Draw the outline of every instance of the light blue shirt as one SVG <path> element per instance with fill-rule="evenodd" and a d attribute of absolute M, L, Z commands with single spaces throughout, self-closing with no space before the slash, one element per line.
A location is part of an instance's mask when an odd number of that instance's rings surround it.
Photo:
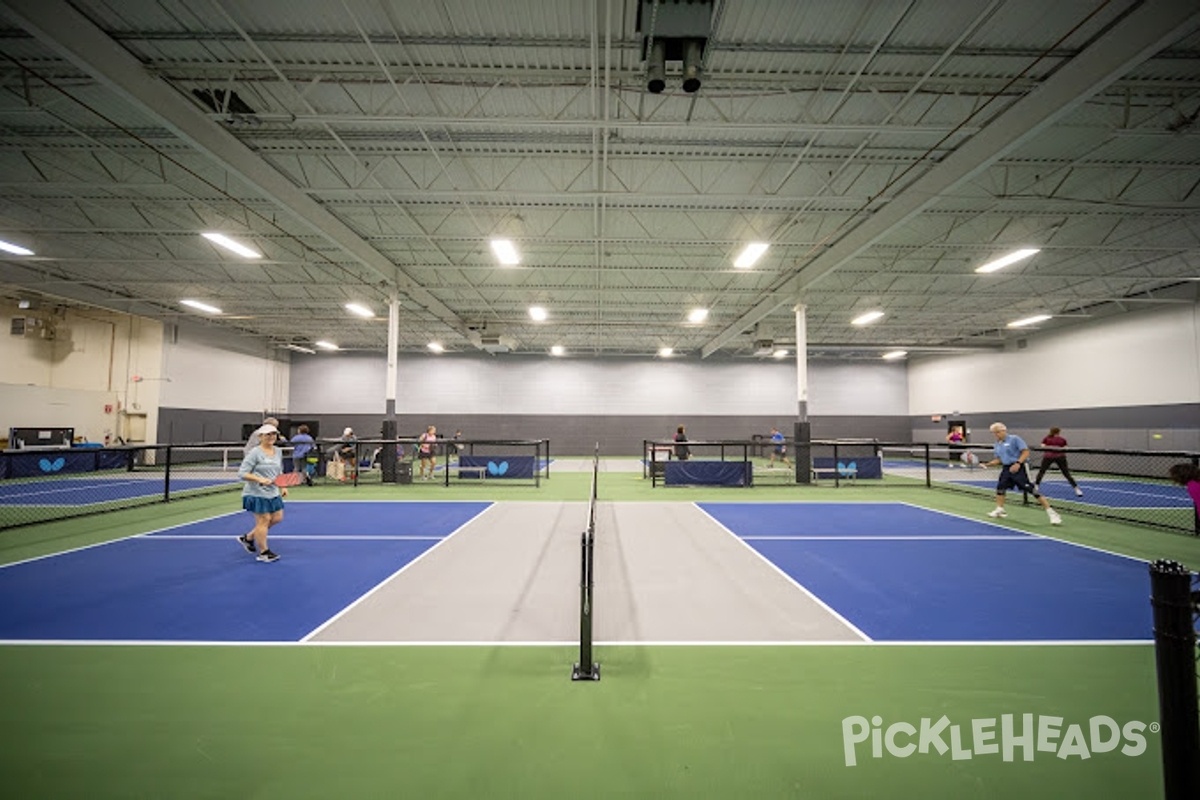
<path fill-rule="evenodd" d="M 994 446 L 994 453 L 1004 466 L 1008 466 L 1019 461 L 1022 451 L 1028 449 L 1027 445 L 1019 436 L 1010 433 L 1002 440 L 997 442 Z"/>
<path fill-rule="evenodd" d="M 309 451 L 313 449 L 315 441 L 311 435 L 302 433 L 297 435 L 290 441 L 294 445 L 293 458 L 298 459 L 305 457 Z"/>
<path fill-rule="evenodd" d="M 282 458 L 278 447 L 274 451 L 274 456 L 269 456 L 259 447 L 254 447 L 245 457 L 238 470 L 238 477 L 244 481 L 242 497 L 253 497 L 269 499 L 280 497 L 280 489 L 272 481 L 283 472 Z M 264 485 L 254 481 L 245 481 L 245 476 L 251 474 L 268 479 L 273 483 Z"/>
<path fill-rule="evenodd" d="M 771 441 L 776 444 L 781 445 L 785 443 L 785 438 L 782 432 L 777 431 L 771 435 Z"/>

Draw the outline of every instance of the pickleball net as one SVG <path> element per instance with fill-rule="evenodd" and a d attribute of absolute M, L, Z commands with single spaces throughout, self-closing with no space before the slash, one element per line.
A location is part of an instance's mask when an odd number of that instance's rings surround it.
<path fill-rule="evenodd" d="M 594 553 L 598 488 L 599 458 L 599 445 L 597 442 L 594 453 L 586 522 L 581 537 L 580 610 L 580 655 L 572 670 L 572 681 L 600 681 L 600 665 L 593 660 L 593 631 L 592 618 L 594 607 L 593 599 L 594 577 Z"/>

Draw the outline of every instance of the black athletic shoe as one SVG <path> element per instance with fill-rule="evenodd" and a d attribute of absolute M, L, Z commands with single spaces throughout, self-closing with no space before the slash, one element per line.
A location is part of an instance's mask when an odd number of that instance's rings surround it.
<path fill-rule="evenodd" d="M 278 555 L 268 549 L 257 556 L 257 561 L 269 563 L 279 559 Z"/>
<path fill-rule="evenodd" d="M 254 554 L 256 551 L 255 542 L 247 535 L 237 536 L 238 540 L 247 552 Z"/>

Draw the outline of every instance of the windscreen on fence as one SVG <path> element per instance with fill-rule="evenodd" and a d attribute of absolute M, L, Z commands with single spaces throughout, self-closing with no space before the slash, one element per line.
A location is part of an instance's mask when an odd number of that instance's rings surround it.
<path fill-rule="evenodd" d="M 748 440 L 698 441 L 646 440 L 642 443 L 643 476 L 655 487 L 690 486 L 762 487 L 795 486 L 864 490 L 872 488 L 932 488 L 994 497 L 1000 475 L 991 446 L 969 444 L 956 446 L 914 442 L 888 442 L 869 439 L 812 440 L 804 447 L 808 462 L 798 465 L 793 459 L 796 449 L 791 437 L 773 440 L 758 437 Z M 1185 489 L 1168 478 L 1170 466 L 1181 463 L 1200 464 L 1200 453 L 1179 451 L 1142 451 L 1088 448 L 1032 448 L 1026 471 L 1055 509 L 1091 517 L 1138 524 L 1200 536 L 1200 520 Z M 1037 499 L 1017 490 L 1012 498 L 1031 504 Z"/>

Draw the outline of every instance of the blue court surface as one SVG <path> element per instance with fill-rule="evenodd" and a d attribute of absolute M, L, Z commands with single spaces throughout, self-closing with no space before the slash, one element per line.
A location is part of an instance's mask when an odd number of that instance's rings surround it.
<path fill-rule="evenodd" d="M 490 503 L 345 502 L 331 503 L 295 502 L 287 505 L 284 522 L 272 530 L 269 542 L 282 558 L 274 564 L 259 563 L 234 540 L 252 526 L 249 514 L 234 514 L 0 568 L 0 640 L 233 641 L 299 641 L 482 512 Z"/>
<path fill-rule="evenodd" d="M 151 478 L 121 477 L 98 478 L 94 477 L 66 478 L 28 482 L 13 481 L 0 484 L 0 506 L 79 506 L 142 497 L 162 496 L 163 490 L 163 476 L 156 475 Z M 170 489 L 173 493 L 239 483 L 236 478 L 173 478 L 170 482 Z"/>
<path fill-rule="evenodd" d="M 1161 484 L 1124 480 L 1114 480 L 1076 479 L 1085 495 L 1077 497 L 1069 483 L 1059 477 L 1052 479 L 1049 474 L 1040 487 L 1041 492 L 1051 500 L 1065 500 L 1111 508 L 1191 508 L 1192 503 L 1183 486 Z M 993 473 L 992 477 L 981 480 L 954 480 L 957 484 L 973 486 L 994 491 L 997 477 Z"/>
<path fill-rule="evenodd" d="M 989 524 L 903 504 L 747 503 L 700 503 L 700 508 L 874 641 L 982 642 L 1043 641 L 1150 641 L 1152 637 L 1148 566 L 1143 562 Z"/>

